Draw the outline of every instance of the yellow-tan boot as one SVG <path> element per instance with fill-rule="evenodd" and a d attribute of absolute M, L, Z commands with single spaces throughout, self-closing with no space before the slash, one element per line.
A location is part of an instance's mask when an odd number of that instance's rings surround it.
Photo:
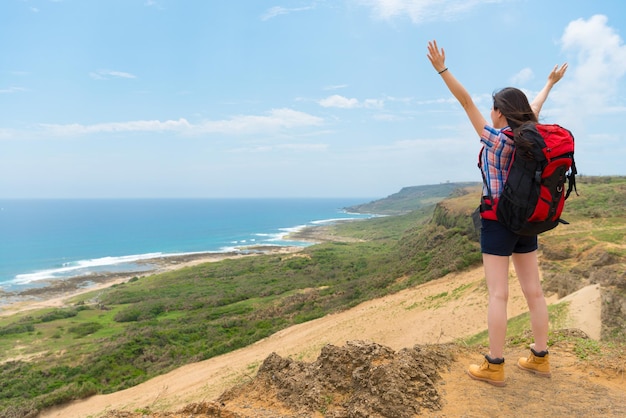
<path fill-rule="evenodd" d="M 493 385 L 501 387 L 506 385 L 504 374 L 504 359 L 493 359 L 486 355 L 482 365 L 470 365 L 467 371 L 468 375 L 473 379 L 483 381 Z"/>
<path fill-rule="evenodd" d="M 547 350 L 540 352 L 535 351 L 533 343 L 530 348 L 531 354 L 526 358 L 520 358 L 518 361 L 518 366 L 520 369 L 534 373 L 539 376 L 550 378 L 551 377 L 549 357 L 549 354 Z"/>

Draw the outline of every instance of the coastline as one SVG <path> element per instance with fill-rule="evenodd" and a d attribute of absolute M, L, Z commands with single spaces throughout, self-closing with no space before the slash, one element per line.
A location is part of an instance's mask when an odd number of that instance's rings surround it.
<path fill-rule="evenodd" d="M 135 277 L 144 277 L 180 269 L 205 263 L 259 255 L 278 254 L 292 254 L 302 251 L 306 246 L 253 245 L 226 252 L 204 252 L 179 255 L 163 256 L 155 258 L 142 260 L 141 264 L 154 265 L 154 268 L 138 272 L 97 273 L 50 281 L 41 281 L 47 285 L 28 289 L 13 293 L 0 293 L 0 297 L 8 300 L 0 302 L 0 317 L 5 317 L 31 310 L 66 306 L 71 298 L 89 292 L 105 289 L 114 285 L 124 283 Z M 314 244 L 326 242 L 356 242 L 361 240 L 339 236 L 334 233 L 330 225 L 314 225 L 293 230 L 282 238 L 286 240 Z M 357 221 L 355 220 L 338 220 L 333 223 Z"/>
<path fill-rule="evenodd" d="M 38 303 L 52 298 L 67 297 L 134 278 L 152 275 L 194 260 L 212 261 L 256 253 L 276 252 L 287 246 L 305 247 L 318 240 L 286 238 L 297 235 L 301 229 L 320 228 L 349 216 L 351 220 L 363 215 L 351 214 L 337 208 L 351 204 L 353 199 L 273 199 L 79 199 L 5 200 L 7 213 L 13 216 L 2 220 L 17 225 L 30 224 L 33 234 L 21 234 L 21 227 L 7 231 L 6 241 L 12 243 L 11 250 L 3 254 L 0 285 L 0 317 L 17 304 Z M 84 227 L 95 237 L 104 230 L 102 241 L 86 238 L 81 232 Z M 87 246 L 74 257 L 65 255 L 82 246 Z M 168 245 L 154 245 L 160 240 Z M 158 225 L 164 225 L 163 231 L 156 229 Z M 91 241 L 98 243 L 91 248 Z"/>
<path fill-rule="evenodd" d="M 154 268 L 138 272 L 124 272 L 92 274 L 51 281 L 42 281 L 49 284 L 44 286 L 31 288 L 18 292 L 0 293 L 1 298 L 8 301 L 0 303 L 0 317 L 10 316 L 14 314 L 36 309 L 59 307 L 65 306 L 69 299 L 81 294 L 104 289 L 114 285 L 124 283 L 135 277 L 144 277 L 180 269 L 205 263 L 266 254 L 289 254 L 301 251 L 306 247 L 298 246 L 249 246 L 236 251 L 218 253 L 212 252 L 167 256 L 143 260 L 145 264 L 155 265 Z"/>

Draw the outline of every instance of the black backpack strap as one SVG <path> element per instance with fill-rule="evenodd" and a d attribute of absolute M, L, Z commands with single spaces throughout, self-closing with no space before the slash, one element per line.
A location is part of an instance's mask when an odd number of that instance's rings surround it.
<path fill-rule="evenodd" d="M 481 196 L 480 211 L 481 213 L 492 209 L 493 201 L 491 190 L 484 172 L 482 169 L 482 155 L 484 151 L 484 146 L 479 153 L 478 163 L 478 167 L 481 173 L 482 179 L 488 194 L 485 196 Z"/>
<path fill-rule="evenodd" d="M 482 169 L 483 168 L 479 166 L 481 172 L 482 180 L 483 178 L 483 183 L 486 187 L 488 193 L 487 196 L 491 201 L 493 200 L 491 190 L 484 172 Z"/>
<path fill-rule="evenodd" d="M 568 183 L 568 189 L 565 196 L 565 201 L 569 196 L 573 189 L 577 196 L 579 196 L 576 185 L 575 177 L 577 173 L 577 171 L 573 155 L 571 157 L 572 159 L 572 163 L 570 171 L 570 174 L 567 175 Z"/>

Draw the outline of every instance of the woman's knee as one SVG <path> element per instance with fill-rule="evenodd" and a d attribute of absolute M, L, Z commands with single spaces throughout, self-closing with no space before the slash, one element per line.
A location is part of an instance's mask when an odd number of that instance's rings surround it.
<path fill-rule="evenodd" d="M 490 288 L 489 291 L 489 298 L 494 301 L 497 301 L 506 303 L 508 302 L 509 294 L 508 287 L 504 288 L 498 287 L 494 288 Z"/>

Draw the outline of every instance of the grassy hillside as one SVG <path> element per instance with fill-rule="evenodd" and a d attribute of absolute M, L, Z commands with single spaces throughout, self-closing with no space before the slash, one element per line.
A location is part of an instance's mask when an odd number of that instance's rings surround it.
<path fill-rule="evenodd" d="M 476 206 L 479 189 L 474 186 L 427 209 L 415 202 L 417 210 L 401 215 L 340 224 L 329 227 L 329 233 L 356 238 L 361 242 L 347 243 L 330 242 L 312 246 L 296 254 L 259 256 L 205 264 L 168 273 L 133 279 L 127 283 L 74 298 L 70 307 L 35 311 L 0 319 L 0 417 L 24 416 L 42 408 L 98 393 L 108 393 L 132 386 L 184 364 L 206 359 L 250 344 L 288 326 L 351 307 L 361 302 L 431 280 L 480 262 L 478 246 L 469 215 Z M 582 179 L 579 189 L 581 196 L 572 198 L 567 207 L 567 218 L 573 225 L 556 228 L 541 239 L 544 275 L 548 289 L 561 284 L 566 274 L 569 291 L 594 282 L 603 282 L 612 301 L 624 300 L 624 251 L 626 178 Z M 606 338 L 625 339 L 618 319 L 603 334 Z M 621 318 L 626 316 L 619 303 L 607 303 L 609 312 Z"/>
<path fill-rule="evenodd" d="M 603 287 L 602 330 L 602 339 L 626 341 L 626 177 L 588 177 L 581 179 L 579 187 L 580 196 L 573 196 L 567 201 L 563 217 L 572 224 L 560 226 L 546 234 L 541 243 L 542 256 L 541 265 L 545 290 L 557 293 L 562 297 L 588 285 L 599 284 Z"/>
<path fill-rule="evenodd" d="M 382 214 L 389 215 L 394 215 L 403 214 L 426 207 L 432 206 L 444 199 L 449 197 L 461 189 L 474 186 L 480 185 L 480 183 L 472 182 L 457 182 L 455 183 L 443 183 L 435 185 L 429 185 L 406 187 L 402 188 L 399 192 L 382 199 L 371 202 L 353 206 L 346 208 L 349 212 Z"/>

